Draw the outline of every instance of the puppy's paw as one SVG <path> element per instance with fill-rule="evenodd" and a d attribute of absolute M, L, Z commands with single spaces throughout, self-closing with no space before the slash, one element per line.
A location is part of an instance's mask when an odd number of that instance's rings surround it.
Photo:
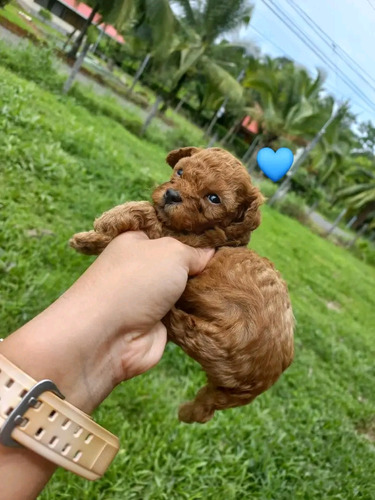
<path fill-rule="evenodd" d="M 95 255 L 100 254 L 109 243 L 112 238 L 95 232 L 96 231 L 89 231 L 87 232 L 76 233 L 69 241 L 69 245 L 77 251 L 84 254 L 89 255 Z"/>
<path fill-rule="evenodd" d="M 195 401 L 191 401 L 184 404 L 180 406 L 179 410 L 178 415 L 179 420 L 186 423 L 192 423 L 196 422 L 200 423 L 204 423 L 212 419 L 215 411 L 211 406 L 203 405 Z"/>

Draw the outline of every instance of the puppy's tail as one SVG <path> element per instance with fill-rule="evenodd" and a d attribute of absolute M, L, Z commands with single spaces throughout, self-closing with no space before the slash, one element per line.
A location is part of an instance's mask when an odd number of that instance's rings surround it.
<path fill-rule="evenodd" d="M 104 235 L 92 230 L 92 231 L 77 233 L 70 239 L 69 244 L 70 246 L 79 252 L 88 255 L 96 255 L 101 253 L 106 247 L 112 239 L 110 236 Z"/>
<path fill-rule="evenodd" d="M 187 423 L 191 423 L 195 422 L 204 423 L 208 421 L 213 417 L 216 410 L 231 408 L 245 405 L 251 402 L 257 396 L 250 393 L 237 393 L 228 389 L 207 384 L 197 394 L 194 400 L 181 405 L 178 416 L 180 421 Z"/>

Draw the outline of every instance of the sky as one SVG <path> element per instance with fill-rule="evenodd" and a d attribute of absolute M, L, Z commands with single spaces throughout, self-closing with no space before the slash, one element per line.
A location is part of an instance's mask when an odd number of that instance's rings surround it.
<path fill-rule="evenodd" d="M 336 44 L 335 49 L 330 42 L 327 46 L 300 16 L 296 12 L 287 0 L 252 0 L 254 10 L 249 26 L 242 28 L 233 35 L 238 40 L 256 43 L 260 48 L 262 53 L 275 57 L 286 56 L 307 68 L 311 75 L 316 75 L 316 67 L 323 69 L 326 74 L 325 88 L 339 100 L 350 100 L 351 110 L 356 115 L 359 122 L 371 120 L 375 125 L 375 0 L 291 0 L 300 7 Z M 308 41 L 313 42 L 323 53 L 322 59 L 312 52 L 289 28 L 294 23 L 307 35 Z M 287 16 L 288 27 L 267 7 L 266 3 L 272 6 L 279 14 Z M 351 68 L 339 57 L 341 47 L 355 62 L 349 61 Z M 349 88 L 340 77 L 340 70 L 358 89 Z M 329 67 L 329 60 L 339 68 Z M 364 69 L 364 73 L 355 63 Z M 369 101 L 364 103 L 363 97 Z"/>

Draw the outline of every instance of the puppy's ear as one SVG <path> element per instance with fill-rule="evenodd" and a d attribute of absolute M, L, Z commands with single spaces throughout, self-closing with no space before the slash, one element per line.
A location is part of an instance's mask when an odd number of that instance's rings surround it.
<path fill-rule="evenodd" d="M 203 148 L 191 147 L 184 147 L 179 149 L 171 151 L 167 156 L 166 161 L 169 165 L 173 168 L 181 158 L 185 157 L 189 157 L 203 150 L 201 149 Z"/>
<path fill-rule="evenodd" d="M 254 231 L 260 224 L 261 220 L 261 214 L 259 208 L 265 199 L 258 188 L 254 186 L 251 186 L 248 191 L 245 199 L 239 210 L 237 217 L 235 222 L 241 224 L 244 230 Z"/>

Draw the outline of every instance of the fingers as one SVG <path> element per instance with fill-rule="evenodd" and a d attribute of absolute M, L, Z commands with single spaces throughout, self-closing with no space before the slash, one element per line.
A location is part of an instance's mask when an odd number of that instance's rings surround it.
<path fill-rule="evenodd" d="M 169 237 L 155 239 L 157 240 L 151 240 L 154 246 L 157 243 L 158 252 L 163 247 L 163 254 L 165 255 L 174 252 L 178 255 L 183 257 L 183 264 L 185 265 L 189 275 L 200 274 L 206 266 L 214 254 L 216 250 L 207 248 L 202 249 L 200 248 L 194 248 L 184 244 L 173 238 Z M 114 238 L 114 242 L 121 240 L 127 243 L 149 240 L 148 236 L 142 231 L 129 231 Z M 152 244 L 150 247 L 150 257 L 152 257 Z"/>
<path fill-rule="evenodd" d="M 188 272 L 189 275 L 194 275 L 198 274 L 203 271 L 206 266 L 215 253 L 215 250 L 211 248 L 195 248 L 189 247 L 185 245 L 187 258 Z"/>

